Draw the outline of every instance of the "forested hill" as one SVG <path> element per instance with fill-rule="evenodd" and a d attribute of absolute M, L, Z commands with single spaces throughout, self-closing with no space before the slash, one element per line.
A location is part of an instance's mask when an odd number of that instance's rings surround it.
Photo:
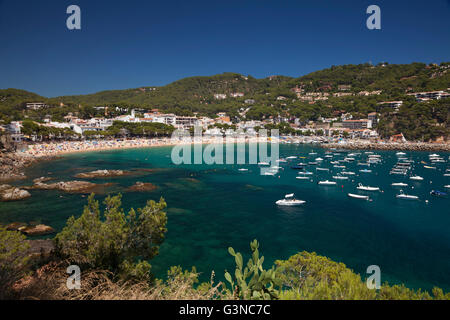
<path fill-rule="evenodd" d="M 62 121 L 64 116 L 71 112 L 80 117 L 85 118 L 104 115 L 93 106 L 123 107 L 129 111 L 133 108 L 148 110 L 157 108 L 164 112 L 174 113 L 178 115 L 191 115 L 196 112 L 200 115 L 215 117 L 218 112 L 225 112 L 234 120 L 260 120 L 280 117 L 292 119 L 297 117 L 301 122 L 318 121 L 321 117 L 329 118 L 343 112 L 351 113 L 354 118 L 366 118 L 368 113 L 376 111 L 379 115 L 378 131 L 383 138 L 402 132 L 408 139 L 426 141 L 442 137 L 450 137 L 450 99 L 445 99 L 419 103 L 409 93 L 414 92 L 440 90 L 450 91 L 450 61 L 439 65 L 433 64 L 414 63 L 401 65 L 379 64 L 375 66 L 369 64 L 334 66 L 297 78 L 282 76 L 276 76 L 260 79 L 235 73 L 227 73 L 211 76 L 201 76 L 185 78 L 162 87 L 144 87 L 132 89 L 104 91 L 93 94 L 47 98 L 23 90 L 11 89 L 0 90 L 0 121 L 20 120 L 26 117 L 41 122 L 45 116 L 50 115 L 52 119 Z M 379 102 L 403 100 L 403 105 L 398 112 L 393 112 L 392 108 L 381 108 Z M 26 102 L 44 102 L 51 107 L 36 112 L 25 109 Z M 110 114 L 115 108 L 109 108 Z"/>
<path fill-rule="evenodd" d="M 104 106 L 109 104 L 126 105 L 147 108 L 159 107 L 165 109 L 174 107 L 185 108 L 191 111 L 208 111 L 208 105 L 221 104 L 226 105 L 230 102 L 242 101 L 230 96 L 233 93 L 243 93 L 245 99 L 257 99 L 257 103 L 264 104 L 272 96 L 284 95 L 295 98 L 290 89 L 299 86 L 306 92 L 318 92 L 322 91 L 339 92 L 338 85 L 350 85 L 348 91 L 353 92 L 381 90 L 389 97 L 395 97 L 409 91 L 446 90 L 450 85 L 450 63 L 443 63 L 439 66 L 420 63 L 400 65 L 380 65 L 374 66 L 369 64 L 334 66 L 297 78 L 293 78 L 282 76 L 275 76 L 259 79 L 234 73 L 227 73 L 211 76 L 199 76 L 182 79 L 161 87 L 144 87 L 133 89 L 103 91 L 94 94 L 45 98 L 33 93 L 15 89 L 0 90 L 0 106 L 19 106 L 26 102 L 42 101 L 55 106 L 61 103 L 68 105 Z M 214 98 L 214 94 L 228 94 L 227 100 L 219 100 Z M 267 100 L 259 95 L 267 95 Z"/>

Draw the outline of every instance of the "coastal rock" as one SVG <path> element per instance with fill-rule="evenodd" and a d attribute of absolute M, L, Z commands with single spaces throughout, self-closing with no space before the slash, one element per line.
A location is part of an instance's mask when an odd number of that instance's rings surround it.
<path fill-rule="evenodd" d="M 10 181 L 22 179 L 26 178 L 22 171 L 24 168 L 34 162 L 34 159 L 31 157 L 21 156 L 16 153 L 10 152 L 0 152 L 0 181 Z"/>
<path fill-rule="evenodd" d="M 157 186 L 154 185 L 150 183 L 136 182 L 136 184 L 128 188 L 127 191 L 134 192 L 148 192 L 157 189 Z"/>
<path fill-rule="evenodd" d="M 127 171 L 119 170 L 97 170 L 92 172 L 80 173 L 74 176 L 77 178 L 104 178 L 111 177 L 122 176 L 129 173 Z"/>
<path fill-rule="evenodd" d="M 50 180 L 52 180 L 52 178 L 48 177 L 39 177 L 41 178 L 37 178 L 33 180 L 33 183 L 36 183 L 34 184 L 39 183 L 46 182 Z"/>
<path fill-rule="evenodd" d="M 0 201 L 5 201 L 3 202 L 10 201 L 15 201 L 25 199 L 31 197 L 31 195 L 28 191 L 20 189 L 16 187 L 14 187 L 7 185 L 1 185 L 0 188 Z"/>
<path fill-rule="evenodd" d="M 60 182 L 49 184 L 47 184 L 40 182 L 35 183 L 32 187 L 27 187 L 31 189 L 50 190 L 60 190 L 66 192 L 87 192 L 95 188 L 97 185 L 93 183 L 85 181 L 70 181 L 66 182 Z"/>
<path fill-rule="evenodd" d="M 55 232 L 55 231 L 52 227 L 41 224 L 34 226 L 21 227 L 18 230 L 28 236 L 35 236 L 51 234 Z"/>
<path fill-rule="evenodd" d="M 6 230 L 9 231 L 19 231 L 19 229 L 29 226 L 25 223 L 19 222 L 14 222 L 8 225 L 7 224 Z"/>

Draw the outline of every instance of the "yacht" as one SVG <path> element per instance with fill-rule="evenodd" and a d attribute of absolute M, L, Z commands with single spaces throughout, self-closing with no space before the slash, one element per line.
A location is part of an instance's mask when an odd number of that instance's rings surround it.
<path fill-rule="evenodd" d="M 299 200 L 298 200 L 294 198 L 294 194 L 287 194 L 284 199 L 276 201 L 276 204 L 280 206 L 295 206 L 300 205 L 305 203 L 307 201 Z"/>
<path fill-rule="evenodd" d="M 361 183 L 359 183 L 357 188 L 358 190 L 371 191 L 380 191 L 380 188 L 378 187 L 363 186 Z"/>
<path fill-rule="evenodd" d="M 410 180 L 420 181 L 424 180 L 424 178 L 420 176 L 412 176 L 411 175 Z"/>
<path fill-rule="evenodd" d="M 419 198 L 417 196 L 404 194 L 403 191 L 400 191 L 401 193 L 397 195 L 396 194 L 396 198 L 400 199 L 411 200 L 418 200 Z"/>
<path fill-rule="evenodd" d="M 401 183 L 392 183 L 391 186 L 402 187 L 407 187 L 408 185 L 408 184 L 400 182 Z"/>
<path fill-rule="evenodd" d="M 360 195 L 356 194 L 348 193 L 348 196 L 354 198 L 360 199 L 369 200 L 369 196 Z"/>
<path fill-rule="evenodd" d="M 339 176 L 333 176 L 333 179 L 338 180 L 348 180 L 348 177 L 344 176 L 343 176 L 337 175 Z"/>
<path fill-rule="evenodd" d="M 333 185 L 336 185 L 336 182 L 334 181 L 324 180 L 326 181 L 319 181 L 318 184 L 321 185 L 331 185 L 329 186 Z"/>

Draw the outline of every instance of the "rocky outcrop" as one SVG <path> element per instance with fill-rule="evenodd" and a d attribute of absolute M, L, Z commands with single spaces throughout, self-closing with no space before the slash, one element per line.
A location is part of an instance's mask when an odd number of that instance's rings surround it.
<path fill-rule="evenodd" d="M 68 181 L 66 182 L 59 182 L 50 184 L 46 184 L 42 182 L 38 182 L 34 184 L 34 185 L 30 187 L 25 187 L 28 189 L 51 190 L 58 190 L 71 193 L 85 192 L 89 192 L 96 188 L 97 184 L 85 181 Z"/>
<path fill-rule="evenodd" d="M 147 192 L 152 191 L 158 188 L 157 186 L 150 183 L 136 182 L 136 184 L 128 188 L 127 191 L 132 192 Z"/>
<path fill-rule="evenodd" d="M 22 233 L 28 236 L 33 236 L 46 235 L 55 233 L 55 231 L 52 227 L 42 224 L 30 224 L 19 222 L 15 222 L 10 224 L 5 228 L 9 231 L 17 231 Z"/>
<path fill-rule="evenodd" d="M 37 184 L 38 183 L 46 182 L 50 180 L 52 180 L 52 178 L 48 177 L 39 177 L 41 178 L 37 178 L 33 180 L 33 183 Z"/>
<path fill-rule="evenodd" d="M 25 199 L 31 197 L 31 195 L 28 191 L 15 187 L 8 185 L 0 185 L 0 201 L 5 201 L 3 202 L 10 201 L 15 201 Z"/>
<path fill-rule="evenodd" d="M 50 234 L 55 233 L 55 231 L 52 227 L 41 224 L 34 226 L 32 226 L 22 227 L 17 230 L 28 236 L 35 236 L 46 235 Z"/>
<path fill-rule="evenodd" d="M 21 157 L 15 153 L 7 152 L 0 152 L 0 181 L 7 181 L 18 180 L 26 178 L 22 170 L 27 166 L 34 162 L 33 158 L 27 157 Z"/>
<path fill-rule="evenodd" d="M 121 176 L 129 174 L 129 172 L 128 171 L 118 170 L 97 170 L 92 172 L 80 173 L 74 176 L 77 178 L 82 178 L 86 179 L 93 178 L 105 178 Z"/>

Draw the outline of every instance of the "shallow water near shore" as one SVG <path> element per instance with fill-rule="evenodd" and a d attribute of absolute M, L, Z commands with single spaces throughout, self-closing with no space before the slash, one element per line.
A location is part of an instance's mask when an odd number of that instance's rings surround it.
<path fill-rule="evenodd" d="M 31 185 L 33 179 L 41 176 L 54 177 L 54 181 L 75 180 L 74 174 L 100 169 L 131 170 L 148 168 L 136 175 L 103 179 L 87 179 L 96 183 L 115 183 L 96 197 L 101 200 L 109 193 L 122 192 L 124 209 L 143 207 L 148 199 L 157 200 L 163 196 L 168 204 L 168 232 L 159 256 L 151 261 L 153 272 L 159 277 L 164 277 L 169 266 L 180 265 L 184 268 L 197 267 L 203 281 L 209 281 L 211 270 L 215 271 L 218 280 L 222 280 L 225 269 L 234 270 L 234 261 L 226 249 L 231 246 L 248 258 L 250 240 L 259 239 L 261 252 L 265 257 L 265 265 L 268 269 L 276 259 L 285 259 L 301 250 L 313 251 L 345 264 L 364 277 L 368 265 L 378 265 L 381 269 L 383 282 L 404 283 L 410 287 L 430 290 L 434 285 L 450 292 L 450 198 L 435 198 L 428 193 L 433 189 L 445 191 L 443 186 L 450 184 L 450 177 L 442 177 L 448 163 L 436 164 L 437 170 L 424 169 L 419 161 L 429 162 L 428 157 L 432 152 L 405 152 L 407 157 L 415 161 L 413 173 L 424 177 L 424 181 L 414 182 L 405 177 L 388 175 L 397 159 L 393 151 L 373 151 L 382 156 L 383 163 L 369 167 L 373 173 L 359 173 L 358 170 L 366 168 L 353 163 L 346 163 L 347 171 L 357 172 L 347 180 L 338 181 L 338 185 L 329 187 L 316 185 L 319 180 L 332 180 L 332 175 L 340 171 L 326 160 L 319 167 L 330 168 L 330 172 L 316 171 L 313 165 L 306 169 L 314 173 L 312 181 L 295 179 L 298 172 L 289 168 L 298 162 L 306 162 L 325 155 L 326 149 L 304 145 L 280 145 L 280 156 L 285 157 L 294 155 L 308 157 L 280 165 L 284 168 L 275 176 L 261 176 L 257 165 L 173 165 L 170 156 L 172 147 L 160 147 L 72 154 L 34 165 L 27 172 L 28 179 L 17 183 L 19 185 Z M 32 198 L 17 202 L 0 203 L 0 223 L 23 222 L 41 222 L 61 231 L 68 217 L 80 215 L 88 196 L 55 191 L 31 190 Z M 283 198 L 286 193 L 295 193 L 296 197 L 307 202 L 301 207 L 282 208 L 275 206 L 275 201 Z M 394 197 L 400 191 L 390 186 L 392 182 L 406 182 L 410 186 L 404 189 L 405 193 L 419 196 L 419 201 L 398 200 Z M 137 181 L 155 184 L 158 188 L 150 192 L 126 192 Z M 380 187 L 384 192 L 360 192 L 355 189 L 359 182 L 367 185 Z M 348 193 L 368 194 L 372 198 L 371 202 L 349 198 Z M 238 168 L 248 168 L 249 172 L 239 172 Z M 450 154 L 440 152 L 447 161 Z M 356 160 L 366 158 L 363 152 Z M 332 159 L 344 159 L 343 154 Z M 318 152 L 313 156 L 308 155 L 310 151 Z"/>

